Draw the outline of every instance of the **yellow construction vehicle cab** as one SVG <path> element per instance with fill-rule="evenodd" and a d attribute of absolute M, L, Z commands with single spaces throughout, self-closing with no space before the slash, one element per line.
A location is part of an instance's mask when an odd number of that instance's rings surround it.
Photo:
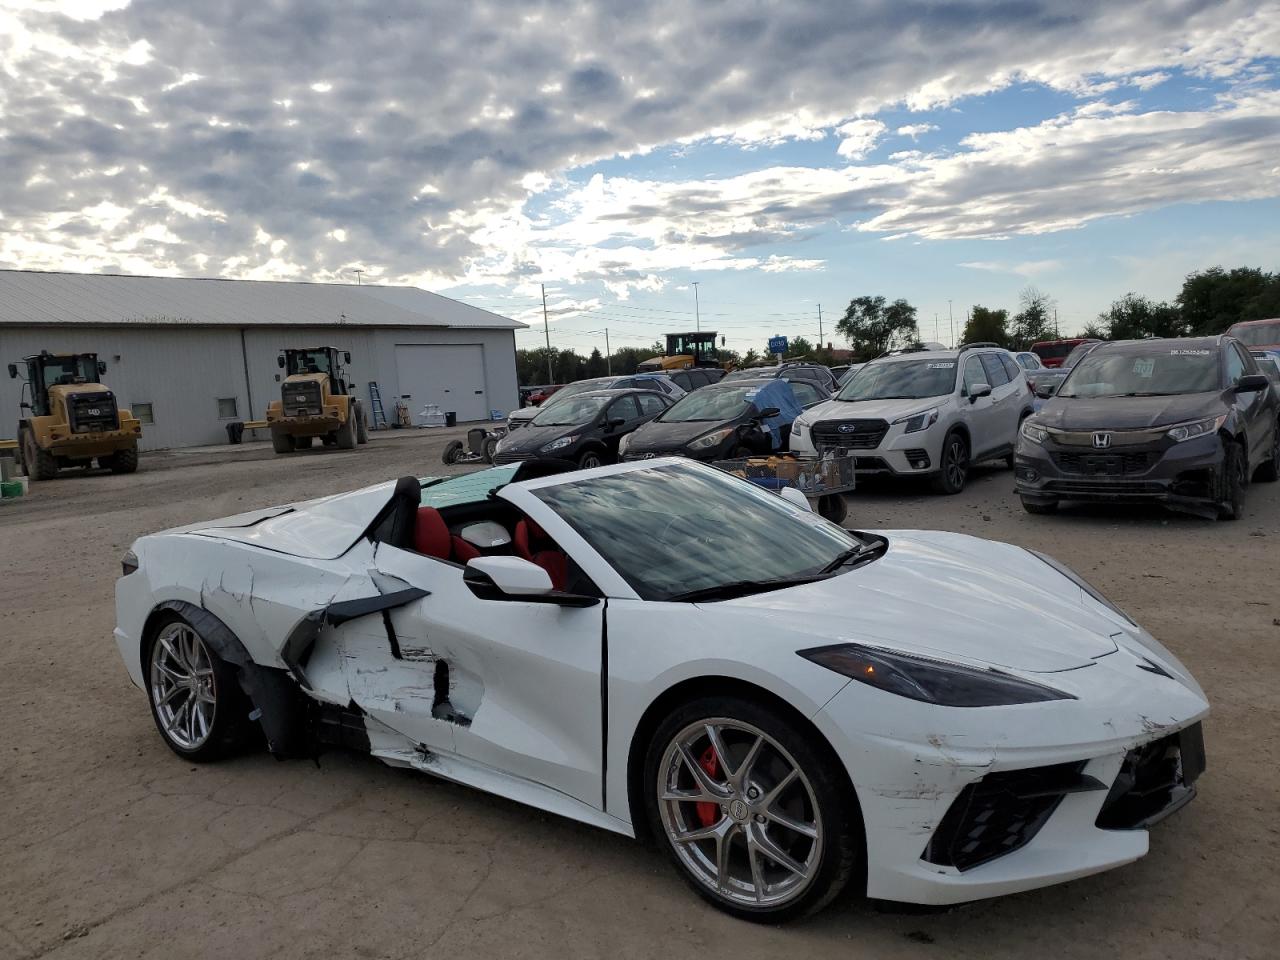
<path fill-rule="evenodd" d="M 281 399 L 269 402 L 266 414 L 275 452 L 280 453 L 309 448 L 317 436 L 326 445 L 348 450 L 368 440 L 362 402 L 353 396 L 342 364 L 351 362 L 350 353 L 331 347 L 284 349 L 278 357 L 278 365 L 287 372 L 281 388 Z"/>
<path fill-rule="evenodd" d="M 640 363 L 637 368 L 641 372 L 647 372 L 682 369 L 692 367 L 723 367 L 717 353 L 717 333 L 713 331 L 701 332 L 671 333 L 666 335 L 666 352 L 664 356 L 651 358 Z"/>
<path fill-rule="evenodd" d="M 133 473 L 137 467 L 141 426 L 128 409 L 119 409 L 114 393 L 98 381 L 107 368 L 93 353 L 57 355 L 46 352 L 24 358 L 25 372 L 18 429 L 18 461 L 32 481 L 52 479 L 62 467 L 92 467 L 93 461 L 114 473 Z M 7 365 L 11 379 L 20 376 L 18 364 Z"/>

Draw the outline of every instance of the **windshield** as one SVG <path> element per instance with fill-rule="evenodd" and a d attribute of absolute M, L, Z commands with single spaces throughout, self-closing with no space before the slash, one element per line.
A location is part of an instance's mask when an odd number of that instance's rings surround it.
<path fill-rule="evenodd" d="M 516 463 L 491 468 L 457 476 L 441 478 L 428 477 L 419 479 L 422 486 L 421 505 L 442 508 L 467 503 L 484 502 L 491 491 L 509 482 L 522 464 Z"/>
<path fill-rule="evenodd" d="M 1234 326 L 1228 329 L 1227 334 L 1238 339 L 1248 346 L 1262 346 L 1280 343 L 1280 319 L 1273 322 Z"/>
<path fill-rule="evenodd" d="M 311 373 L 330 373 L 329 356 L 328 351 L 320 349 L 318 350 L 310 350 L 288 351 L 286 355 L 288 364 L 287 374 L 291 375 Z"/>
<path fill-rule="evenodd" d="M 95 360 L 92 356 L 42 358 L 42 373 L 45 387 L 63 384 L 93 383 L 97 381 L 97 372 Z"/>
<path fill-rule="evenodd" d="M 1073 348 L 1062 363 L 1062 368 L 1070 368 L 1076 365 L 1085 356 L 1098 346 L 1097 342 L 1080 344 Z"/>
<path fill-rule="evenodd" d="M 1113 352 L 1101 349 L 1093 351 L 1073 368 L 1056 396 L 1067 398 L 1086 398 L 1136 396 L 1155 396 L 1198 393 L 1219 390 L 1221 383 L 1217 351 L 1213 349 L 1166 346 Z"/>
<path fill-rule="evenodd" d="M 645 600 L 661 601 L 685 594 L 734 583 L 818 576 L 843 552 L 865 543 L 854 535 L 752 484 L 705 467 L 683 464 L 667 465 L 535 489 L 534 494 L 567 521 Z"/>
<path fill-rule="evenodd" d="M 955 390 L 956 359 L 922 359 L 918 360 L 868 363 L 841 389 L 836 399 L 846 401 L 893 399 L 922 399 L 950 394 Z"/>
<path fill-rule="evenodd" d="M 739 383 L 731 385 L 716 384 L 688 394 L 655 419 L 664 422 L 721 421 L 736 417 L 742 414 L 760 388 L 758 383 Z"/>
<path fill-rule="evenodd" d="M 535 426 L 558 426 L 584 424 L 592 420 L 611 398 L 599 396 L 579 396 L 569 398 L 546 407 L 530 422 Z"/>
<path fill-rule="evenodd" d="M 594 390 L 605 389 L 610 381 L 594 379 L 572 383 L 562 388 L 546 399 L 542 405 L 543 410 L 554 406 L 567 399 L 580 394 Z"/>

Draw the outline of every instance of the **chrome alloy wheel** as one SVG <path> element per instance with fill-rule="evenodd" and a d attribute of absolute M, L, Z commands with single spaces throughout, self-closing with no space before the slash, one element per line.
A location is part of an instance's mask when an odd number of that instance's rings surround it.
<path fill-rule="evenodd" d="M 778 906 L 801 896 L 818 873 L 824 835 L 813 787 L 795 760 L 777 741 L 749 723 L 716 716 L 684 727 L 669 743 L 659 765 L 657 786 L 661 819 L 675 854 L 691 875 L 719 897 L 743 906 Z"/>
<path fill-rule="evenodd" d="M 150 661 L 150 683 L 153 705 L 165 735 L 181 749 L 190 751 L 198 749 L 208 740 L 215 721 L 217 692 L 212 659 L 202 640 L 192 627 L 181 621 L 165 626 L 152 645 Z"/>

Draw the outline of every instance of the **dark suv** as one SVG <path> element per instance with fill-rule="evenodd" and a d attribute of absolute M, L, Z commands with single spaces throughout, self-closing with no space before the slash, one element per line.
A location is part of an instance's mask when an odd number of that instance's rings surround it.
<path fill-rule="evenodd" d="M 1015 456 L 1015 486 L 1025 509 L 1032 513 L 1052 512 L 1061 500 L 1154 501 L 1203 515 L 1233 520 L 1241 515 L 1245 487 L 1249 480 L 1275 481 L 1280 475 L 1280 402 L 1254 358 L 1233 338 L 1222 336 L 1190 339 L 1158 339 L 1100 344 L 1075 365 L 1052 399 L 1022 425 Z"/>

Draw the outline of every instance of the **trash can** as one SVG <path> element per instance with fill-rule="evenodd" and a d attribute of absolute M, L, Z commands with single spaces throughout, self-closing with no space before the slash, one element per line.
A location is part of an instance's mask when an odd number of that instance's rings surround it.
<path fill-rule="evenodd" d="M 243 422 L 235 421 L 226 424 L 226 430 L 230 444 L 241 444 L 242 438 L 245 427 Z"/>
<path fill-rule="evenodd" d="M 445 414 L 447 428 L 456 426 L 456 420 L 457 418 L 456 411 L 447 411 Z"/>

